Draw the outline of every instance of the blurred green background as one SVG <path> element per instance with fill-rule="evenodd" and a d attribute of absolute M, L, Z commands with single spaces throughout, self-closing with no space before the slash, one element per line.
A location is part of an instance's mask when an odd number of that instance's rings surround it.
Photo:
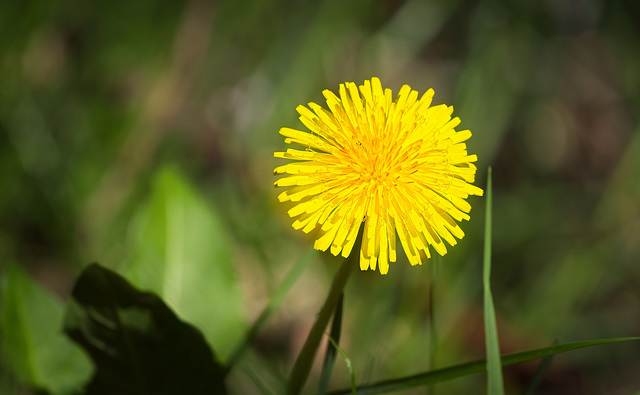
<path fill-rule="evenodd" d="M 396 1 L 375 0 L 298 2 L 292 1 L 89 1 L 0 1 L 0 218 L 1 332 L 0 393 L 72 392 L 90 376 L 90 362 L 60 332 L 64 306 L 79 271 L 92 261 L 116 269 L 140 288 L 156 291 L 183 318 L 199 327 L 222 362 L 230 356 L 291 266 L 311 247 L 311 240 L 291 228 L 284 205 L 278 204 L 271 170 L 281 163 L 272 153 L 285 147 L 279 127 L 302 128 L 294 107 L 312 101 L 322 104 L 322 89 L 338 90 L 338 83 L 379 77 L 395 94 L 404 83 L 421 92 L 435 88 L 435 102 L 453 105 L 462 127 L 474 133 L 467 147 L 479 156 L 477 186 L 485 187 L 487 165 L 494 166 L 493 286 L 502 352 L 512 352 L 561 342 L 640 334 L 640 7 L 636 1 L 564 0 L 525 2 L 514 0 Z M 403 255 L 384 278 L 373 272 L 357 272 L 347 285 L 341 345 L 352 361 L 359 384 L 427 371 L 430 266 L 410 267 Z M 339 259 L 319 253 L 227 380 L 233 394 L 259 393 L 257 381 L 279 393 L 328 289 Z M 462 224 L 467 236 L 441 260 L 435 295 L 436 319 L 441 344 L 437 364 L 444 366 L 484 356 L 481 275 L 484 198 L 472 197 L 471 222 Z M 540 394 L 627 394 L 640 390 L 640 344 L 631 343 L 584 350 L 556 357 L 540 387 Z M 521 393 L 536 371 L 536 362 L 504 369 L 507 393 Z M 477 375 L 437 386 L 440 393 L 483 393 L 485 376 Z M 344 362 L 338 358 L 331 387 L 348 387 L 349 377 Z M 316 365 L 307 386 L 311 393 L 317 386 L 320 364 Z"/>

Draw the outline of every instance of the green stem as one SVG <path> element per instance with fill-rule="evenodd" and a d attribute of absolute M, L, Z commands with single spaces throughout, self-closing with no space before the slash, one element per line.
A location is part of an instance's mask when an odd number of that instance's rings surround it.
<path fill-rule="evenodd" d="M 334 311 L 351 272 L 356 265 L 355 258 L 358 255 L 356 250 L 351 253 L 340 266 L 334 277 L 329 293 L 307 338 L 303 347 L 295 363 L 287 384 L 287 394 L 293 395 L 300 393 L 309 375 L 313 361 L 326 327 Z"/>
<path fill-rule="evenodd" d="M 429 317 L 428 321 L 429 341 L 430 348 L 429 353 L 429 370 L 435 370 L 437 365 L 438 345 L 439 341 L 438 336 L 435 319 L 435 294 L 436 280 L 438 271 L 438 267 L 441 259 L 439 255 L 435 255 L 433 260 L 430 264 L 430 273 L 429 298 Z M 428 395 L 435 395 L 435 384 L 433 384 L 428 387 Z"/>

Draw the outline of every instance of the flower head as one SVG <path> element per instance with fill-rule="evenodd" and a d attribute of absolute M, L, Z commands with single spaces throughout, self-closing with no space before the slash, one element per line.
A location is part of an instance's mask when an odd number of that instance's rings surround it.
<path fill-rule="evenodd" d="M 411 265 L 421 264 L 431 257 L 429 246 L 443 256 L 447 251 L 444 241 L 452 246 L 465 235 L 456 221 L 469 220 L 470 205 L 465 199 L 470 195 L 483 195 L 483 190 L 471 184 L 475 179 L 477 155 L 468 155 L 464 142 L 472 135 L 469 130 L 455 131 L 459 118 L 450 118 L 454 108 L 444 105 L 430 106 L 434 92 L 431 88 L 418 101 L 418 93 L 405 84 L 393 101 L 391 89 L 383 90 L 379 79 L 373 77 L 358 88 L 354 83 L 340 84 L 339 96 L 328 90 L 323 91 L 329 111 L 314 103 L 297 107 L 300 119 L 310 133 L 283 127 L 279 132 L 286 137 L 285 143 L 298 145 L 300 149 L 289 149 L 285 152 L 276 152 L 274 156 L 296 161 L 274 169 L 274 174 L 289 174 L 275 182 L 275 186 L 289 188 L 277 197 L 282 202 L 291 201 L 297 204 L 287 212 L 294 220 L 293 227 L 308 233 L 319 227 L 320 233 L 313 247 L 323 251 L 330 248 L 331 254 L 348 257 L 352 250 L 362 222 L 364 226 L 360 255 L 361 270 L 378 268 L 383 275 L 388 272 L 390 262 L 396 262 L 396 232 Z"/>

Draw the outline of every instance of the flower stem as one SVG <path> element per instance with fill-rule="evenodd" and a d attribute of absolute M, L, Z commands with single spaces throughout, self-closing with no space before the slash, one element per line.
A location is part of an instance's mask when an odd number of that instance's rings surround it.
<path fill-rule="evenodd" d="M 340 266 L 335 275 L 328 295 L 307 338 L 303 347 L 294 365 L 287 384 L 287 394 L 293 395 L 300 393 L 308 377 L 318 348 L 326 327 L 336 307 L 349 276 L 356 264 L 355 260 L 358 255 L 356 250 L 351 253 Z"/>
<path fill-rule="evenodd" d="M 432 371 L 436 369 L 438 352 L 438 343 L 439 341 L 435 318 L 435 305 L 436 283 L 440 260 L 441 259 L 439 255 L 435 255 L 433 260 L 430 264 L 429 304 L 429 318 L 428 322 L 429 340 L 430 351 L 429 354 L 429 369 Z M 428 395 L 435 395 L 435 384 L 431 384 L 428 388 Z"/>

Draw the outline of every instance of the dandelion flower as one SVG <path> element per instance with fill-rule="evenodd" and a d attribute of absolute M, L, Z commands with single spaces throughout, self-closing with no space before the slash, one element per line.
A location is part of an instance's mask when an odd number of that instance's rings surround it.
<path fill-rule="evenodd" d="M 296 203 L 287 213 L 294 219 L 293 228 L 307 232 L 320 228 L 314 248 L 348 257 L 353 249 L 360 227 L 365 222 L 360 250 L 360 269 L 365 270 L 378 268 L 383 275 L 389 271 L 389 262 L 395 262 L 397 257 L 396 233 L 411 265 L 423 264 L 431 255 L 429 245 L 442 256 L 448 251 L 444 241 L 452 246 L 465 235 L 456 221 L 469 220 L 470 205 L 465 199 L 470 195 L 482 195 L 483 191 L 474 185 L 477 155 L 468 155 L 464 141 L 472 135 L 469 130 L 459 131 L 453 130 L 460 122 L 459 117 L 451 118 L 453 108 L 446 105 L 430 106 L 434 92 L 431 88 L 418 101 L 418 93 L 405 84 L 393 101 L 391 89 L 383 89 L 379 79 L 373 77 L 358 88 L 354 83 L 340 84 L 338 96 L 328 90 L 323 91 L 328 110 L 314 103 L 297 107 L 300 119 L 310 132 L 284 128 L 280 130 L 287 144 L 294 144 L 300 148 L 275 153 L 274 157 L 295 160 L 274 170 L 274 174 L 288 174 L 274 183 L 276 187 L 290 187 L 277 197 L 282 202 L 290 201 Z"/>

